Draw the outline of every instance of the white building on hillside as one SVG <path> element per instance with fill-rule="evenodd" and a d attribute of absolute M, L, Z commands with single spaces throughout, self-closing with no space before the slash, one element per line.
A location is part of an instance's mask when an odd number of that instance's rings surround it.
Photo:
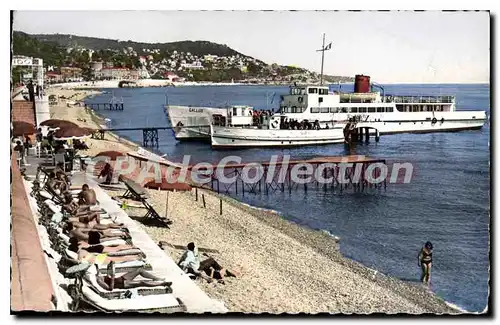
<path fill-rule="evenodd" d="M 196 62 L 190 63 L 182 63 L 181 66 L 182 68 L 187 69 L 202 69 L 204 68 L 200 61 Z"/>

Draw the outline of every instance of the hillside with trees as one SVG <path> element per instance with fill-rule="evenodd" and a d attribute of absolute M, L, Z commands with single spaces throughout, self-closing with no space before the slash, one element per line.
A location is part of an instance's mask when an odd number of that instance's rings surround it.
<path fill-rule="evenodd" d="M 164 43 L 149 43 L 129 41 L 122 41 L 107 39 L 60 34 L 46 35 L 42 34 L 32 35 L 14 30 L 12 40 L 13 54 L 43 58 L 45 66 L 61 67 L 65 66 L 78 67 L 82 69 L 83 79 L 88 80 L 92 79 L 90 65 L 91 61 L 102 61 L 113 67 L 135 69 L 147 69 L 153 79 L 165 79 L 165 73 L 172 71 L 178 75 L 192 81 L 201 81 L 224 82 L 230 81 L 271 82 L 285 83 L 290 82 L 317 82 L 319 76 L 315 73 L 302 68 L 275 64 L 267 64 L 259 60 L 238 52 L 225 45 L 204 41 L 187 41 Z M 326 82 L 353 81 L 351 77 L 331 76 L 325 76 Z M 201 62 L 202 68 L 190 68 L 188 64 Z M 214 57 L 210 61 L 206 56 Z"/>
<path fill-rule="evenodd" d="M 124 41 L 71 35 L 63 34 L 54 34 L 50 35 L 42 34 L 30 34 L 31 37 L 43 42 L 55 43 L 67 48 L 79 46 L 95 50 L 120 50 L 124 48 L 131 47 L 135 49 L 139 55 L 144 54 L 142 49 L 159 49 L 163 52 L 171 52 L 175 51 L 189 53 L 196 55 L 203 55 L 210 54 L 220 56 L 244 55 L 232 49 L 226 45 L 204 41 L 184 41 L 164 43 L 149 43 L 130 41 L 132 40 Z"/>

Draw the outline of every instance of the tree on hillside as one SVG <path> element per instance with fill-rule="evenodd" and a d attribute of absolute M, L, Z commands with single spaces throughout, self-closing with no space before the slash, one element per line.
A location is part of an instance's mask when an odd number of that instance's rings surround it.
<path fill-rule="evenodd" d="M 57 45 L 52 43 L 41 42 L 34 38 L 28 36 L 27 34 L 19 32 L 14 32 L 12 40 L 13 55 L 22 55 L 31 57 L 42 58 L 46 65 L 59 65 L 63 62 L 65 57 L 65 53 L 64 49 Z"/>

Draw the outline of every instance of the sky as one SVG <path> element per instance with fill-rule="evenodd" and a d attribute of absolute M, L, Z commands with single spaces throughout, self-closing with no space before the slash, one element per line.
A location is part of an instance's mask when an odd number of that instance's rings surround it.
<path fill-rule="evenodd" d="M 490 78 L 490 20 L 488 12 L 393 11 L 389 12 L 366 11 L 362 12 L 332 11 L 15 11 L 13 29 L 34 34 L 52 34 L 56 33 L 145 42 L 169 42 L 185 40 L 204 40 L 224 44 L 242 53 L 259 59 L 269 64 L 274 63 L 299 66 L 319 73 L 321 65 L 321 53 L 316 51 L 322 47 L 322 34 L 326 33 L 326 44 L 333 42 L 331 50 L 325 52 L 324 73 L 331 75 L 353 76 L 357 74 L 371 75 L 372 80 L 381 83 L 488 83 Z"/>

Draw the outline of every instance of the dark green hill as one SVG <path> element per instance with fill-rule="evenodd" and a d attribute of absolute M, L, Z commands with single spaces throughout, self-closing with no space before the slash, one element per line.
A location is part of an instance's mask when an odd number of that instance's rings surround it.
<path fill-rule="evenodd" d="M 194 55 L 203 55 L 210 54 L 220 56 L 230 56 L 235 55 L 246 56 L 232 49 L 226 45 L 205 41 L 184 41 L 165 43 L 147 43 L 131 41 L 122 41 L 107 39 L 61 34 L 53 34 L 49 35 L 39 34 L 31 34 L 30 36 L 42 42 L 56 43 L 64 47 L 74 47 L 79 46 L 90 49 L 97 50 L 106 50 L 104 49 L 120 50 L 131 46 L 138 54 L 142 54 L 142 49 L 159 49 L 162 51 L 172 52 L 175 50 L 181 52 L 189 52 Z"/>
<path fill-rule="evenodd" d="M 16 55 L 22 55 L 34 57 L 38 57 L 43 59 L 46 65 L 60 65 L 64 60 L 66 56 L 66 52 L 64 48 L 53 42 L 42 42 L 35 38 L 34 38 L 27 34 L 22 32 L 13 32 L 12 42 L 13 54 Z"/>
<path fill-rule="evenodd" d="M 221 81 L 251 79 L 257 78 L 271 80 L 281 77 L 288 77 L 284 82 L 293 81 L 306 81 L 311 78 L 312 73 L 303 68 L 288 66 L 282 66 L 275 64 L 270 65 L 238 52 L 225 45 L 206 41 L 183 41 L 167 43 L 149 43 L 129 41 L 121 41 L 108 39 L 62 34 L 29 34 L 22 32 L 14 31 L 12 41 L 14 55 L 22 55 L 43 58 L 45 65 L 58 67 L 67 65 L 79 67 L 90 73 L 90 61 L 89 50 L 93 50 L 92 59 L 110 62 L 115 66 L 131 68 L 142 66 L 137 55 L 153 55 L 153 60 L 157 65 L 164 59 L 170 59 L 173 51 L 188 53 L 200 57 L 208 54 L 226 57 L 238 55 L 242 58 L 246 58 L 247 71 L 241 71 L 237 65 L 224 60 L 219 66 L 213 68 L 211 63 L 205 62 L 205 69 L 196 71 L 188 70 L 179 71 L 180 59 L 178 57 L 175 67 L 172 67 L 178 74 L 191 80 L 202 81 Z M 337 76 L 324 76 L 329 82 L 344 81 L 351 81 L 353 78 Z M 135 54 L 123 50 L 129 47 L 133 48 Z M 171 68 L 163 69 L 157 77 L 162 78 L 161 74 Z M 160 50 L 153 53 L 151 50 Z M 318 79 L 317 75 L 313 78 Z"/>

